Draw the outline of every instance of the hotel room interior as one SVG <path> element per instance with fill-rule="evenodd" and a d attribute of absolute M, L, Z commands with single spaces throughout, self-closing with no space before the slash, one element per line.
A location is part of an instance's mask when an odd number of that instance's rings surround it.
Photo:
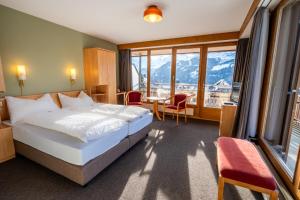
<path fill-rule="evenodd" d="M 22 199 L 35 200 L 61 199 L 146 200 L 223 200 L 300 199 L 300 0 L 161 0 L 157 1 L 141 0 L 42 0 L 0 0 L 0 200 Z"/>

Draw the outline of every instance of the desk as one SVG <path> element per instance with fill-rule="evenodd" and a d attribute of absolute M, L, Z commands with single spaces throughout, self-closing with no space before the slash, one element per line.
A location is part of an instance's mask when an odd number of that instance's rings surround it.
<path fill-rule="evenodd" d="M 221 109 L 221 115 L 220 119 L 219 136 L 233 137 L 232 136 L 233 129 L 234 127 L 235 117 L 237 106 L 236 104 L 231 104 L 233 105 L 223 103 Z"/>
<path fill-rule="evenodd" d="M 147 100 L 152 101 L 153 101 L 153 113 L 155 113 L 155 114 L 159 121 L 160 119 L 161 121 L 161 118 L 158 111 L 158 102 L 161 101 L 165 100 L 166 98 L 159 97 L 153 96 L 147 97 Z"/>

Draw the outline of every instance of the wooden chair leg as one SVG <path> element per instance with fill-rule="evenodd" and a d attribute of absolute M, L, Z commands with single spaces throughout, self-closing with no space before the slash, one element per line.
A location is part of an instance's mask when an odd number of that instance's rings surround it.
<path fill-rule="evenodd" d="M 179 112 L 177 112 L 177 117 L 176 124 L 178 127 L 179 123 Z"/>
<path fill-rule="evenodd" d="M 270 198 L 268 199 L 273 200 L 278 200 L 278 191 L 276 190 L 274 191 L 270 194 Z"/>
<path fill-rule="evenodd" d="M 223 177 L 219 176 L 218 185 L 218 200 L 223 200 L 224 186 L 224 181 Z"/>
<path fill-rule="evenodd" d="M 185 123 L 187 123 L 187 119 L 186 108 L 185 111 Z"/>
<path fill-rule="evenodd" d="M 175 118 L 174 111 L 171 112 L 173 112 L 173 116 L 172 119 L 174 119 Z"/>

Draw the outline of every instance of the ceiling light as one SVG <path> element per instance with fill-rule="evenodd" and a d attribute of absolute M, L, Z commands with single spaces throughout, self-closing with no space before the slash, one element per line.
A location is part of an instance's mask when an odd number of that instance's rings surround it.
<path fill-rule="evenodd" d="M 162 19 L 162 12 L 156 5 L 152 5 L 148 7 L 144 12 L 144 20 L 151 23 L 155 23 L 161 21 Z"/>

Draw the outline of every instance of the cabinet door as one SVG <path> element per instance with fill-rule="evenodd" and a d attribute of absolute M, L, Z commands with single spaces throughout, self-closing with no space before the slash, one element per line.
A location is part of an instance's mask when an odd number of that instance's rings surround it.
<path fill-rule="evenodd" d="M 99 83 L 97 84 L 102 85 L 108 85 L 109 83 L 108 67 L 107 56 L 107 51 L 103 50 L 98 50 L 98 63 Z"/>
<path fill-rule="evenodd" d="M 107 57 L 108 58 L 107 61 L 108 63 L 107 68 L 109 76 L 108 75 L 109 79 L 108 81 L 109 85 L 109 89 L 110 93 L 109 97 L 110 103 L 116 103 L 116 60 L 115 53 L 110 51 Z"/>
<path fill-rule="evenodd" d="M 98 65 L 99 71 L 98 69 L 99 77 L 99 85 L 108 85 L 108 102 L 111 103 L 116 103 L 116 59 L 115 52 L 104 50 L 99 49 L 98 52 Z"/>
<path fill-rule="evenodd" d="M 99 84 L 99 80 L 98 73 L 99 75 L 98 68 L 98 62 L 97 57 L 98 59 L 97 50 L 95 49 L 84 49 L 84 68 L 85 86 L 89 93 L 91 88 L 92 87 Z"/>

